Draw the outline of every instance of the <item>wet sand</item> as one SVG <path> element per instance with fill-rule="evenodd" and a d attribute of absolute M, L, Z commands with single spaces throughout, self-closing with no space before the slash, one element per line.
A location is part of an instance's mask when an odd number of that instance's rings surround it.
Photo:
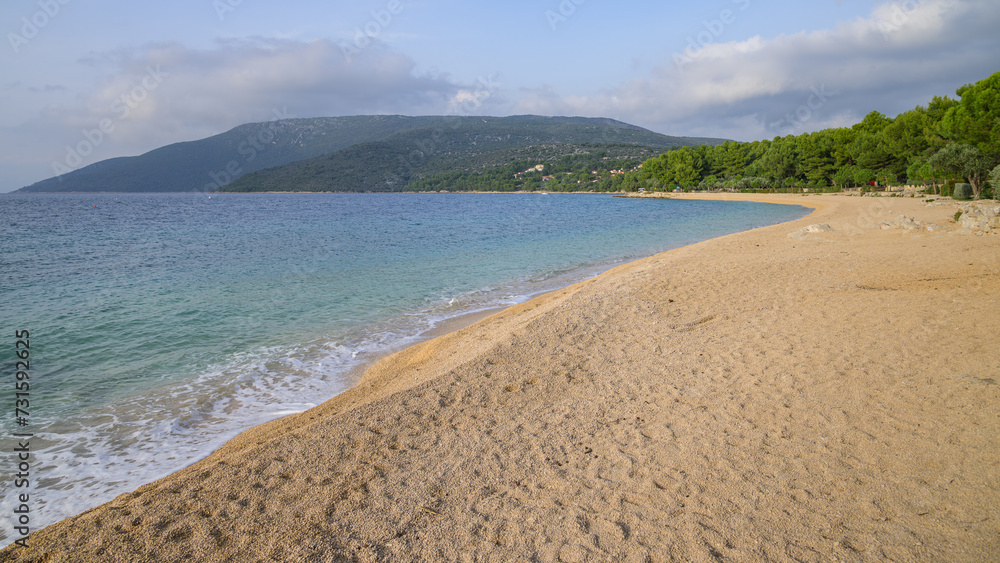
<path fill-rule="evenodd" d="M 711 196 L 800 204 L 817 210 L 801 220 L 714 239 L 621 266 L 590 280 L 541 296 L 387 357 L 370 367 L 358 386 L 314 409 L 248 430 L 203 461 L 29 537 L 30 548 L 9 547 L 0 554 L 2 561 L 717 561 L 995 561 L 1000 555 L 1000 247 L 1000 237 L 879 228 L 902 213 L 953 230 L 954 205 L 927 206 L 920 198 L 790 196 Z"/>

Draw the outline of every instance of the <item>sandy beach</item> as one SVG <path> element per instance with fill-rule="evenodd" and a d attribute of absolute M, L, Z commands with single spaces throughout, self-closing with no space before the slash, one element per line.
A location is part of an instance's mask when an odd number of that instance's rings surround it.
<path fill-rule="evenodd" d="M 195 465 L 30 536 L 28 548 L 12 546 L 0 552 L 1 561 L 893 561 L 995 561 L 1000 559 L 1000 261 L 1000 235 L 957 234 L 954 202 L 929 205 L 920 198 L 831 195 L 701 195 L 803 205 L 816 209 L 803 219 L 699 243 L 627 264 L 587 281 L 544 295 L 383 359 L 370 367 L 357 387 L 309 411 L 250 429 Z M 882 227 L 902 215 L 939 229 Z"/>

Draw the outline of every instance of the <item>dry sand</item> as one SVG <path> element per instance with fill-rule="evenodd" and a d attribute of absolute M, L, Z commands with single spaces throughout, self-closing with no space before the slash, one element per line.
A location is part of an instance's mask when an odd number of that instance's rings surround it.
<path fill-rule="evenodd" d="M 954 206 L 928 207 L 918 199 L 832 196 L 754 196 L 817 208 L 807 219 L 707 241 L 619 267 L 599 277 L 543 296 L 384 359 L 370 369 L 358 387 L 308 412 L 255 427 L 196 465 L 31 535 L 29 548 L 8 548 L 0 556 L 4 561 L 670 561 L 998 561 L 1000 549 L 1000 237 L 879 229 L 879 223 L 902 213 L 948 226 Z M 829 224 L 833 231 L 787 235 L 817 222 Z"/>

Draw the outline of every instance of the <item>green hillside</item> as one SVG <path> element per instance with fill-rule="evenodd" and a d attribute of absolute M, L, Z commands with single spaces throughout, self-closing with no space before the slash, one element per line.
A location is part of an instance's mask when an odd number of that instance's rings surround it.
<path fill-rule="evenodd" d="M 662 153 L 664 148 L 635 145 L 594 144 L 568 145 L 535 145 L 505 150 L 457 162 L 446 171 L 424 174 L 408 183 L 407 190 L 419 191 L 627 191 L 629 187 L 623 184 L 627 172 L 633 172 L 645 161 Z"/>
<path fill-rule="evenodd" d="M 258 180 L 246 183 L 240 178 L 262 170 L 304 161 L 310 164 L 291 168 L 292 176 L 279 182 L 270 171 L 265 177 L 274 190 L 302 190 L 291 179 L 305 177 L 310 185 L 329 189 L 330 180 L 337 181 L 336 191 L 362 191 L 396 189 L 410 177 L 411 171 L 429 164 L 433 170 L 444 170 L 451 160 L 480 156 L 488 152 L 533 143 L 623 143 L 664 147 L 693 145 L 717 140 L 668 137 L 610 119 L 519 117 L 498 118 L 426 116 L 412 117 L 394 115 L 291 119 L 242 125 L 224 133 L 199 140 L 168 145 L 138 156 L 110 159 L 22 188 L 20 192 L 159 192 L 210 191 L 220 188 L 247 191 L 260 189 Z M 335 173 L 329 180 L 318 181 L 307 170 L 328 168 Z M 413 160 L 422 146 L 430 156 L 418 163 Z"/>
<path fill-rule="evenodd" d="M 63 175 L 38 182 L 18 191 L 25 192 L 174 192 L 212 189 L 243 174 L 337 151 L 355 144 L 377 140 L 408 129 L 425 126 L 437 119 L 432 117 L 383 116 L 351 116 L 326 118 L 288 119 L 241 125 L 227 132 L 200 140 L 167 145 L 139 156 L 108 159 Z"/>
<path fill-rule="evenodd" d="M 534 152 L 544 152 L 554 146 L 571 147 L 557 152 L 559 156 L 573 153 L 579 145 L 627 145 L 655 149 L 655 154 L 676 147 L 720 143 L 720 139 L 670 137 L 617 121 L 597 118 L 521 116 L 499 117 L 442 117 L 434 124 L 397 133 L 379 141 L 358 144 L 333 153 L 245 175 L 221 191 L 343 191 L 368 192 L 411 190 L 414 183 L 435 175 L 466 169 L 503 165 L 517 159 L 508 154 L 513 149 L 532 147 Z"/>

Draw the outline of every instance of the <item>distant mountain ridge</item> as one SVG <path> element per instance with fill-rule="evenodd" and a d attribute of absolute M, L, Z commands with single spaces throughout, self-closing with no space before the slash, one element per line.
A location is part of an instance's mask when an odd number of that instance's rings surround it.
<path fill-rule="evenodd" d="M 113 158 L 22 188 L 19 192 L 147 192 L 224 191 L 399 191 L 412 179 L 425 173 L 446 171 L 451 163 L 521 146 L 552 144 L 605 144 L 635 145 L 667 149 L 700 144 L 720 144 L 722 139 L 671 137 L 607 118 L 520 116 L 502 117 L 379 115 L 276 120 L 242 125 L 224 133 L 199 140 L 171 144 L 134 157 Z"/>

